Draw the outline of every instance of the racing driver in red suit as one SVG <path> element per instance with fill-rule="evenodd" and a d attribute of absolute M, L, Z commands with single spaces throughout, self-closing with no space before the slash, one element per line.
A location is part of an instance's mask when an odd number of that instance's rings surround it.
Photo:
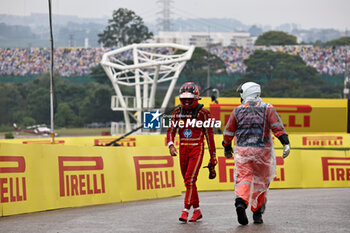
<path fill-rule="evenodd" d="M 174 110 L 172 114 L 170 127 L 168 128 L 167 135 L 167 142 L 171 156 L 177 156 L 177 151 L 174 145 L 175 138 L 177 130 L 180 138 L 179 154 L 181 171 L 186 188 L 186 192 L 184 200 L 184 209 L 179 219 L 181 222 L 187 222 L 189 211 L 192 206 L 193 208 L 193 215 L 189 221 L 194 222 L 202 218 L 202 214 L 200 210 L 198 193 L 196 183 L 198 174 L 203 160 L 204 148 L 204 135 L 206 138 L 210 155 L 210 160 L 208 165 L 210 173 L 209 178 L 211 179 L 215 178 L 215 166 L 217 162 L 216 157 L 216 151 L 213 133 L 213 129 L 210 127 L 196 127 L 199 125 L 191 124 L 187 124 L 187 122 L 195 120 L 204 122 L 211 119 L 209 110 L 203 109 L 203 105 L 198 103 L 199 97 L 199 91 L 197 86 L 192 82 L 187 82 L 180 88 L 179 95 L 181 103 L 181 107 Z"/>

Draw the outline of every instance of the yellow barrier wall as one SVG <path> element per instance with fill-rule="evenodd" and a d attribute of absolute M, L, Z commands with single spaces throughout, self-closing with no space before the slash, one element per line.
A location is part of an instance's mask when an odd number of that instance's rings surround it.
<path fill-rule="evenodd" d="M 329 133 L 327 134 L 289 134 L 289 138 L 291 142 L 292 148 L 310 148 L 314 149 L 321 148 L 350 148 L 350 134 L 338 133 Z M 162 134 L 163 135 L 132 135 L 120 141 L 121 147 L 161 147 L 166 146 L 166 135 Z M 59 137 L 55 140 L 60 145 L 90 146 L 99 145 L 104 145 L 118 138 L 118 136 L 96 136 L 94 137 Z M 50 144 L 50 139 L 46 138 L 34 138 L 30 139 L 8 139 L 0 140 L 1 143 L 12 143 L 28 145 L 37 144 Z M 216 147 L 220 149 L 223 136 L 221 135 L 218 134 L 214 135 Z M 277 138 L 273 138 L 275 144 L 275 148 L 283 148 Z M 175 137 L 175 145 L 179 146 L 179 139 Z"/>
<path fill-rule="evenodd" d="M 32 144 L 28 145 L 8 144 L 0 143 L 0 212 L 1 216 L 60 208 L 80 206 L 154 198 L 167 197 L 181 194 L 182 184 L 179 174 L 179 169 L 177 161 L 170 157 L 166 148 L 149 147 L 146 152 L 143 148 L 116 148 L 77 146 L 47 145 L 38 145 Z"/>
<path fill-rule="evenodd" d="M 0 216 L 61 208 L 146 199 L 179 195 L 185 190 L 179 168 L 178 157 L 171 157 L 165 144 L 165 135 L 137 135 L 131 137 L 120 147 L 103 147 L 90 145 L 97 140 L 110 140 L 116 137 L 56 138 L 64 143 L 52 145 L 45 144 L 48 139 L 26 139 L 0 140 Z M 277 175 L 270 188 L 307 188 L 330 187 L 350 187 L 350 134 L 331 134 L 289 135 L 292 147 L 291 153 L 287 159 L 282 159 L 282 148 L 277 138 L 275 142 L 277 159 Z M 208 180 L 208 169 L 200 169 L 197 186 L 199 190 L 233 190 L 233 184 L 234 160 L 225 158 L 221 147 L 222 135 L 215 135 L 217 150 L 218 164 L 216 168 L 217 178 L 213 180 Z M 207 148 L 203 162 L 204 167 L 210 159 Z"/>
<path fill-rule="evenodd" d="M 288 133 L 295 133 L 299 132 L 312 133 L 316 133 L 337 132 L 346 133 L 348 128 L 347 124 L 348 116 L 348 100 L 344 99 L 312 99 L 290 98 L 262 98 L 264 102 L 273 104 L 281 118 Z M 223 130 L 233 109 L 240 105 L 240 98 L 226 97 L 222 97 L 218 98 L 219 104 L 213 104 L 210 97 L 203 97 L 200 101 L 211 113 L 212 117 L 217 120 L 221 120 Z M 175 105 L 180 104 L 179 99 L 175 98 Z"/>
<path fill-rule="evenodd" d="M 314 149 L 321 148 L 350 148 L 350 134 L 338 133 L 329 133 L 327 134 L 289 134 L 289 138 L 291 142 L 292 148 L 310 148 Z M 132 135 L 120 141 L 121 146 L 130 148 L 139 147 L 166 147 L 166 135 Z M 97 145 L 104 145 L 118 138 L 118 136 L 95 136 L 93 137 L 57 137 L 55 141 L 60 145 L 92 146 Z M 50 139 L 46 138 L 34 138 L 29 139 L 8 139 L 0 140 L 1 143 L 12 143 L 28 145 L 37 144 L 50 144 Z M 220 148 L 223 137 L 222 135 L 216 135 L 214 136 L 217 148 Z M 275 148 L 282 148 L 282 147 L 278 139 L 274 138 L 273 139 L 275 143 Z M 179 146 L 179 139 L 175 137 L 175 145 Z"/>
<path fill-rule="evenodd" d="M 276 149 L 276 176 L 273 182 L 271 183 L 270 188 L 309 188 L 344 187 L 350 187 L 350 150 L 320 150 L 292 149 L 291 154 L 284 160 L 282 157 L 282 149 Z M 209 180 L 208 177 L 209 173 L 207 169 L 202 169 L 199 174 L 197 184 L 198 190 L 202 191 L 215 190 L 234 190 L 234 181 L 233 177 L 234 169 L 234 159 L 227 159 L 222 155 L 224 150 L 220 149 L 218 155 L 218 164 L 216 168 L 217 176 L 215 180 Z M 209 161 L 209 155 L 207 152 L 203 161 L 206 163 Z"/>

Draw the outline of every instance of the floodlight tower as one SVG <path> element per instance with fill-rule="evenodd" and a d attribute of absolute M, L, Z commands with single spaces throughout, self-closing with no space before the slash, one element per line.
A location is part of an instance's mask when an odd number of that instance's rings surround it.
<path fill-rule="evenodd" d="M 195 46 L 187 46 L 168 43 L 160 44 L 154 43 L 152 44 L 133 44 L 105 53 L 102 58 L 101 63 L 113 86 L 116 93 L 111 100 L 111 108 L 115 111 L 122 111 L 124 116 L 126 133 L 142 124 L 142 112 L 145 111 L 159 110 L 164 111 L 168 103 L 180 73 L 189 59 L 190 61 Z M 160 108 L 156 109 L 155 100 L 157 85 L 164 82 L 170 82 L 169 86 Z M 115 128 L 118 127 L 118 123 L 113 123 L 111 133 L 116 134 Z M 136 121 L 136 124 L 131 125 L 130 117 Z M 124 95 L 127 90 L 129 95 Z M 130 97 L 130 93 L 136 94 Z M 125 61 L 127 57 L 128 62 Z"/>

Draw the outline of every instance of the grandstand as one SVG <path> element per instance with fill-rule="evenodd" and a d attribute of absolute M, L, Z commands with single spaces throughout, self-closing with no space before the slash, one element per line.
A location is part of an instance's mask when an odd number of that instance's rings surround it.
<path fill-rule="evenodd" d="M 220 57 L 225 63 L 227 73 L 231 75 L 244 74 L 246 67 L 243 62 L 246 59 L 258 49 L 278 51 L 289 54 L 301 56 L 307 65 L 314 67 L 319 73 L 332 76 L 337 75 L 343 75 L 345 71 L 346 62 L 350 62 L 350 47 L 346 46 L 335 48 L 330 47 L 326 48 L 315 46 L 304 45 L 302 46 L 283 46 L 263 47 L 265 46 L 253 47 L 255 46 L 245 48 L 241 47 L 226 47 L 218 46 L 210 48 L 210 52 Z M 11 48 L 0 48 L 0 76 L 36 76 L 49 71 L 50 63 L 50 53 L 48 48 L 31 48 L 27 49 Z M 55 70 L 57 70 L 61 76 L 88 76 L 91 68 L 99 65 L 103 54 L 113 49 L 97 47 L 95 48 L 59 48 L 55 49 L 54 58 Z M 132 54 L 126 54 L 122 60 L 129 60 Z"/>

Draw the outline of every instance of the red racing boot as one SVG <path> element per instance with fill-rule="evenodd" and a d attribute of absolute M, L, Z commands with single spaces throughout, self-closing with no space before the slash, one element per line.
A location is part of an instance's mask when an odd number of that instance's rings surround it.
<path fill-rule="evenodd" d="M 188 215 L 189 214 L 188 211 L 184 210 L 183 210 L 181 215 L 179 219 L 179 221 L 181 221 L 187 223 Z"/>
<path fill-rule="evenodd" d="M 202 216 L 200 209 L 195 209 L 193 213 L 193 215 L 191 219 L 190 218 L 189 222 L 195 222 L 203 217 Z"/>

